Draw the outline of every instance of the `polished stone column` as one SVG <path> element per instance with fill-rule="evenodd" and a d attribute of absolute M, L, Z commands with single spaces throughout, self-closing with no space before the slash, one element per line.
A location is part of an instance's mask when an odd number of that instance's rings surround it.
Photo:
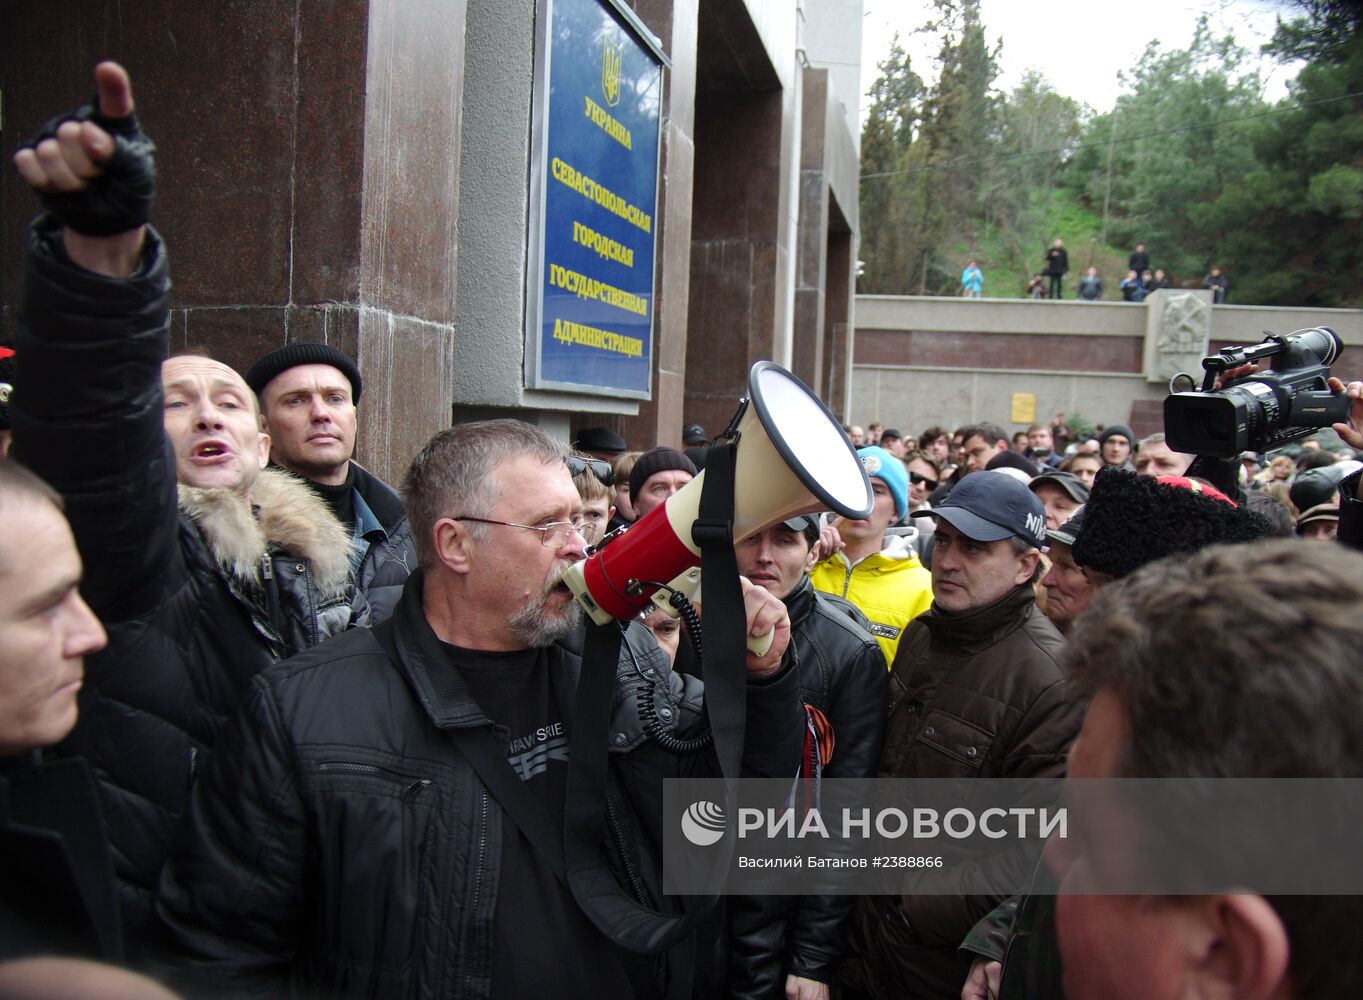
<path fill-rule="evenodd" d="M 828 242 L 829 193 L 824 163 L 824 128 L 828 95 L 828 72 L 820 69 L 803 69 L 801 73 L 802 105 L 800 192 L 791 370 L 818 394 L 824 369 L 825 277 Z"/>
<path fill-rule="evenodd" d="M 845 422 L 853 419 L 849 407 L 852 359 L 851 326 L 852 289 L 855 281 L 854 237 L 834 203 L 831 207 L 832 211 L 826 258 L 824 302 L 825 306 L 822 359 L 822 376 L 816 390 L 835 415 Z"/>
<path fill-rule="evenodd" d="M 659 225 L 655 277 L 653 400 L 641 401 L 638 416 L 619 418 L 618 429 L 632 445 L 645 448 L 657 443 L 680 447 L 682 426 L 689 420 L 685 415 L 685 382 L 688 364 L 687 337 L 693 181 L 698 0 L 640 0 L 635 11 L 660 37 L 673 66 L 665 76 L 664 109 L 658 211 Z"/>
<path fill-rule="evenodd" d="M 764 359 L 787 360 L 793 292 L 792 274 L 798 202 L 799 73 L 795 63 L 795 19 L 784 6 L 734 0 L 708 0 L 700 9 L 695 157 L 686 389 L 686 419 L 701 423 L 711 435 L 722 429 L 733 413 L 737 398 L 747 393 L 747 374 L 753 362 Z"/>
<path fill-rule="evenodd" d="M 94 62 L 115 58 L 129 69 L 145 127 L 158 143 L 158 203 L 154 219 L 170 248 L 173 276 L 171 350 L 201 349 L 241 369 L 271 348 L 290 341 L 326 341 L 355 356 L 365 377 L 357 457 L 383 477 L 394 480 L 430 433 L 450 423 L 460 124 L 463 78 L 464 0 L 290 0 L 168 5 L 150 0 L 77 0 L 59 5 L 30 0 L 0 4 L 0 58 L 6 68 L 3 110 L 7 141 L 91 94 Z M 3 291 L 7 309 L 17 300 L 18 248 L 36 203 L 7 174 L 3 192 Z"/>
<path fill-rule="evenodd" d="M 693 217 L 686 401 L 687 417 L 700 423 L 712 434 L 721 429 L 732 415 L 736 399 L 747 392 L 747 373 L 753 362 L 771 357 L 777 321 L 780 202 L 782 184 L 781 143 L 782 91 L 770 90 L 745 93 L 711 93 L 698 97 L 696 174 Z"/>

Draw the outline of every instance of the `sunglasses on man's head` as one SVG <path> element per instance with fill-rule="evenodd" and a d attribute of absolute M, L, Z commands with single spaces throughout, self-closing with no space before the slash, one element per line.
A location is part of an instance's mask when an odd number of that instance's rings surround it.
<path fill-rule="evenodd" d="M 909 476 L 911 483 L 916 485 L 925 484 L 930 488 L 935 488 L 938 484 L 938 480 L 932 479 L 914 472 L 910 471 Z"/>
<path fill-rule="evenodd" d="M 572 476 L 577 476 L 589 470 L 602 485 L 608 487 L 612 486 L 614 482 L 613 470 L 611 464 L 603 460 L 595 459 L 586 459 L 570 455 L 564 458 Z"/>

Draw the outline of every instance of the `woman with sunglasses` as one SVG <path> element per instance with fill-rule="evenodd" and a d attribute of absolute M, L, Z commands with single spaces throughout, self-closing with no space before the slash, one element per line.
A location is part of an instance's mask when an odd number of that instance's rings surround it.
<path fill-rule="evenodd" d="M 908 503 L 909 512 L 929 509 L 929 496 L 940 484 L 942 477 L 941 466 L 937 458 L 927 451 L 918 450 L 908 453 L 904 459 L 909 478 Z M 920 518 L 913 522 L 918 531 L 916 546 L 921 556 L 923 549 L 935 526 L 935 520 L 931 518 Z"/>

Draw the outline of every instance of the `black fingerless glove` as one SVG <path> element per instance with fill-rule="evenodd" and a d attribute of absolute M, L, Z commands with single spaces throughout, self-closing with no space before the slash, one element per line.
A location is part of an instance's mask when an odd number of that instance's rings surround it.
<path fill-rule="evenodd" d="M 79 233 L 92 236 L 109 236 L 147 224 L 155 196 L 154 143 L 141 131 L 136 113 L 120 118 L 110 118 L 98 112 L 98 96 L 93 102 L 49 120 L 23 148 L 32 148 L 44 140 L 56 137 L 57 128 L 66 121 L 90 121 L 107 131 L 115 141 L 114 154 L 102 165 L 104 173 L 92 179 L 84 190 L 73 192 L 38 192 L 47 210 L 64 225 Z"/>

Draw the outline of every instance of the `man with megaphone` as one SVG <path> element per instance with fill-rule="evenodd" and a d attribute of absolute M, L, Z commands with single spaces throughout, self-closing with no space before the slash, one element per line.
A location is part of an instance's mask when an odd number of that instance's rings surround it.
<path fill-rule="evenodd" d="M 162 878 L 161 913 L 189 984 L 266 994 L 292 979 L 328 996 L 383 997 L 406 995 L 612 997 L 661 995 L 662 978 L 695 975 L 695 994 L 712 995 L 722 970 L 695 960 L 678 969 L 686 948 L 711 947 L 724 928 L 718 909 L 687 925 L 661 948 L 669 962 L 642 953 L 650 942 L 622 941 L 613 922 L 629 907 L 611 900 L 584 911 L 573 847 L 585 780 L 578 771 L 601 765 L 604 830 L 588 851 L 630 895 L 633 905 L 678 912 L 660 892 L 662 779 L 716 773 L 713 752 L 674 757 L 644 732 L 642 699 L 676 742 L 695 737 L 705 707 L 702 681 L 668 671 L 666 659 L 642 625 L 608 625 L 619 646 L 618 663 L 592 660 L 592 636 L 583 645 L 582 613 L 563 577 L 588 551 L 580 530 L 581 502 L 559 443 L 525 422 L 501 420 L 459 425 L 436 435 L 412 462 L 403 489 L 420 561 L 389 621 L 371 630 L 357 629 L 259 676 L 196 785 L 184 841 Z M 747 656 L 746 726 L 742 774 L 789 779 L 798 770 L 803 730 L 796 672 L 781 660 L 790 638 L 789 615 L 771 593 L 744 583 L 740 613 L 745 631 L 774 638 L 767 653 Z M 604 720 L 599 759 L 577 742 L 598 707 Z M 589 680 L 605 677 L 605 698 L 583 705 Z"/>

